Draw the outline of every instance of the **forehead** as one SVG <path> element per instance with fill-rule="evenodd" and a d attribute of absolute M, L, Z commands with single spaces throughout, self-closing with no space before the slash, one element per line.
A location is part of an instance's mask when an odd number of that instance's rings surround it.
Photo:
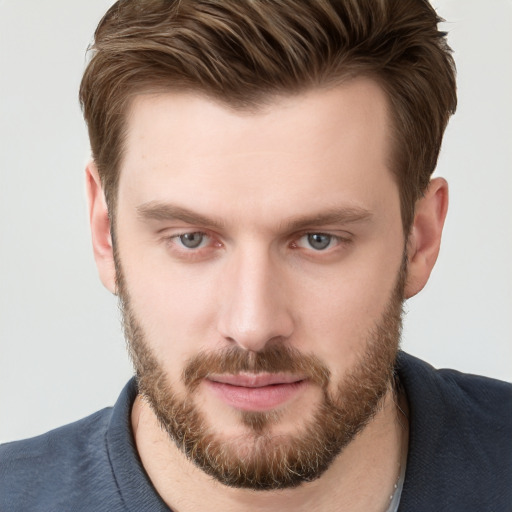
<path fill-rule="evenodd" d="M 313 88 L 302 93 L 290 95 L 270 95 L 246 108 L 215 99 L 199 92 L 173 91 L 159 93 L 137 94 L 129 105 L 127 120 L 127 142 L 126 147 L 128 151 L 139 142 L 148 143 L 146 136 L 148 129 L 165 128 L 160 137 L 153 140 L 156 145 L 163 139 L 167 143 L 172 142 L 169 136 L 174 135 L 176 139 L 187 135 L 187 130 L 192 128 L 197 143 L 203 134 L 207 137 L 200 142 L 216 145 L 221 141 L 212 138 L 212 134 L 218 134 L 221 127 L 227 144 L 246 131 L 251 133 L 250 143 L 256 147 L 260 142 L 270 147 L 270 139 L 265 136 L 275 129 L 274 136 L 279 131 L 282 136 L 275 144 L 279 144 L 283 141 L 300 144 L 304 138 L 316 146 L 329 136 L 339 137 L 351 134 L 357 136 L 356 130 L 367 130 L 372 127 L 379 132 L 388 125 L 388 103 L 383 89 L 374 81 L 368 78 L 360 77 L 329 88 Z M 348 128 L 343 130 L 343 124 Z"/>
<path fill-rule="evenodd" d="M 293 207 L 293 197 L 304 210 L 310 202 L 322 200 L 326 207 L 337 207 L 340 201 L 356 207 L 358 201 L 375 200 L 384 183 L 389 187 L 393 180 L 388 164 L 390 132 L 386 95 L 376 83 L 368 79 L 359 78 L 330 89 L 318 89 L 295 95 L 274 97 L 258 110 L 244 111 L 233 109 L 198 94 L 175 92 L 156 95 L 141 95 L 135 98 L 129 112 L 123 162 L 121 166 L 119 198 L 141 203 L 151 201 L 193 202 L 206 208 L 215 206 L 229 215 L 236 206 L 250 206 L 263 211 L 275 211 L 279 205 Z"/>

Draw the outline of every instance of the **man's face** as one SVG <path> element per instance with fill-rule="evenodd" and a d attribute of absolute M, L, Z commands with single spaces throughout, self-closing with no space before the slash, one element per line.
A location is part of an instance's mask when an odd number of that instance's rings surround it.
<path fill-rule="evenodd" d="M 372 417 L 389 386 L 399 338 L 404 269 L 402 264 L 404 248 L 398 190 L 388 166 L 389 130 L 385 96 L 378 86 L 368 80 L 358 79 L 336 88 L 273 100 L 256 112 L 237 112 L 198 95 L 179 93 L 142 96 L 135 99 L 129 116 L 125 155 L 122 163 L 116 217 L 116 240 L 119 293 L 124 304 L 126 330 L 143 394 L 175 442 L 206 471 L 229 485 L 259 488 L 286 487 L 317 477 Z"/>

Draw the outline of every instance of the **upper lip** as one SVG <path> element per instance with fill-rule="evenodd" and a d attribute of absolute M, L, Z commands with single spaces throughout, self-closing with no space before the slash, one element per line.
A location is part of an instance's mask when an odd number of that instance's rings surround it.
<path fill-rule="evenodd" d="M 239 374 L 213 374 L 208 376 L 208 380 L 219 383 L 242 387 L 254 388 L 280 384 L 287 384 L 299 382 L 305 379 L 304 377 L 287 373 L 241 373 Z"/>

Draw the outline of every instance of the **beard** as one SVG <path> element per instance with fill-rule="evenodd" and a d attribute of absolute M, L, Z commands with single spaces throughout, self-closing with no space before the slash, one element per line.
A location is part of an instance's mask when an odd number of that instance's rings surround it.
<path fill-rule="evenodd" d="M 385 395 L 393 386 L 395 375 L 394 369 L 401 335 L 403 295 L 406 275 L 406 262 L 405 257 L 398 275 L 393 292 L 380 319 L 369 331 L 353 366 L 336 385 L 331 386 L 331 374 L 326 365 L 312 354 L 304 354 L 286 345 L 284 341 L 275 343 L 259 352 L 249 352 L 237 346 L 214 352 L 200 352 L 185 363 L 181 378 L 186 391 L 185 396 L 180 396 L 170 384 L 165 370 L 151 350 L 145 334 L 133 310 L 118 256 L 116 260 L 117 282 L 126 340 L 134 367 L 140 395 L 149 404 L 161 426 L 180 450 L 198 467 L 224 485 L 255 490 L 271 490 L 292 488 L 320 477 L 340 453 L 373 418 L 379 409 Z M 241 372 L 260 373 L 288 373 L 304 375 L 310 383 L 319 387 L 322 397 L 305 423 L 292 434 L 273 434 L 273 427 L 280 422 L 280 411 L 237 411 L 246 431 L 240 436 L 227 438 L 210 423 L 194 401 L 199 384 L 211 374 L 236 374 Z"/>

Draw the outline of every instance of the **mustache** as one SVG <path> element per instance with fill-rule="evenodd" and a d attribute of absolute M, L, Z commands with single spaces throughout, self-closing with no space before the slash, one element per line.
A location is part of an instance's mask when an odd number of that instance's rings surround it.
<path fill-rule="evenodd" d="M 182 379 L 188 389 L 194 391 L 201 381 L 213 374 L 237 374 L 242 372 L 253 373 L 289 373 L 301 375 L 326 390 L 330 377 L 330 371 L 316 356 L 309 354 L 304 354 L 293 348 L 287 347 L 282 344 L 277 344 L 258 352 L 251 352 L 236 346 L 209 353 L 201 352 L 188 360 L 182 374 Z"/>

